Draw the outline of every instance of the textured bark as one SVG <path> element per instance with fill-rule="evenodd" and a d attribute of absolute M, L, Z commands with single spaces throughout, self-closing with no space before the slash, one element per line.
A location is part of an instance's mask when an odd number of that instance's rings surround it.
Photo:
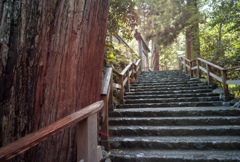
<path fill-rule="evenodd" d="M 193 28 L 189 27 L 186 29 L 186 55 L 187 59 L 191 60 L 192 56 L 192 31 L 191 29 Z M 191 13 L 191 9 L 190 11 L 192 5 L 190 4 L 192 4 L 192 0 L 187 0 L 187 6 L 189 9 L 187 16 L 187 19 L 190 19 L 192 15 Z"/>
<path fill-rule="evenodd" d="M 155 41 L 153 41 L 153 56 L 152 54 L 153 60 L 153 71 L 159 71 L 159 51 L 157 49 Z"/>
<path fill-rule="evenodd" d="M 186 30 L 186 55 L 187 59 L 191 60 L 192 56 L 192 42 L 191 29 L 190 28 Z"/>
<path fill-rule="evenodd" d="M 4 0 L 0 2 L 0 91 L 0 102 L 1 106 L 0 115 L 1 124 L 0 131 L 1 147 L 33 131 L 37 130 L 54 122 L 59 119 L 72 113 L 100 99 L 102 68 L 104 56 L 104 47 L 107 25 L 107 17 L 109 5 L 109 0 L 40 0 Z M 27 161 L 68 161 L 76 161 L 76 153 L 75 138 L 76 130 L 74 126 L 37 146 L 22 157 Z"/>
<path fill-rule="evenodd" d="M 193 45 L 192 59 L 194 59 L 198 57 L 200 57 L 200 44 L 199 29 L 199 22 L 198 18 L 196 18 L 193 22 L 192 28 L 193 42 L 192 47 Z M 193 0 L 193 5 L 194 15 L 197 15 L 199 14 L 199 10 L 197 4 L 197 0 Z M 195 16 L 197 17 L 199 16 Z"/>
<path fill-rule="evenodd" d="M 192 21 L 191 19 L 191 24 L 189 28 L 186 31 L 186 53 L 187 57 L 189 60 L 194 59 L 200 56 L 200 46 L 199 29 L 199 24 L 198 15 L 199 10 L 197 4 L 197 0 L 187 0 L 187 5 L 189 8 L 189 12 L 187 16 L 189 20 L 192 16 L 194 17 Z"/>

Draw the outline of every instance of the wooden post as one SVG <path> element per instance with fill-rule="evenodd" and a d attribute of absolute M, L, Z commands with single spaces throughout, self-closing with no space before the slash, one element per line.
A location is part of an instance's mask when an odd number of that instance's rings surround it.
<path fill-rule="evenodd" d="M 102 116 L 103 114 L 102 118 L 103 116 L 101 127 L 101 132 L 105 133 L 106 135 L 101 135 L 101 145 L 103 145 L 107 151 L 108 150 L 110 149 L 110 145 L 108 140 L 108 136 L 106 136 L 109 134 L 108 123 L 108 100 L 107 98 L 109 97 L 105 96 L 102 96 L 101 99 L 102 100 L 104 101 L 104 106 L 102 110 Z"/>
<path fill-rule="evenodd" d="M 131 82 L 135 82 L 134 73 L 134 64 L 132 64 L 131 69 L 132 70 L 131 77 Z"/>
<path fill-rule="evenodd" d="M 130 92 L 130 79 L 129 70 L 127 70 L 126 75 L 127 80 L 126 84 L 127 92 Z"/>
<path fill-rule="evenodd" d="M 111 75 L 110 86 L 109 84 L 110 88 L 109 86 L 110 90 L 109 89 L 110 92 L 108 98 L 108 104 L 109 108 L 107 108 L 111 111 L 113 111 L 113 106 L 114 108 L 113 103 L 113 74 Z"/>
<path fill-rule="evenodd" d="M 137 67 L 139 66 L 135 66 L 135 82 L 138 82 L 137 76 L 138 78 L 138 74 Z"/>
<path fill-rule="evenodd" d="M 193 73 L 192 66 L 193 68 L 192 64 L 192 60 L 190 63 L 190 77 L 193 78 Z"/>
<path fill-rule="evenodd" d="M 224 97 L 224 101 L 228 101 L 229 99 L 229 94 L 228 85 L 226 84 L 227 78 L 227 70 L 223 70 L 221 71 L 222 77 L 223 89 Z"/>
<path fill-rule="evenodd" d="M 197 59 L 197 72 L 198 78 L 201 78 L 201 71 L 200 67 L 201 63 L 200 65 L 200 60 Z"/>
<path fill-rule="evenodd" d="M 187 74 L 187 61 L 185 59 L 185 74 Z"/>
<path fill-rule="evenodd" d="M 213 84 L 213 80 L 211 76 L 210 77 L 211 70 L 211 66 L 207 64 L 206 65 L 207 69 L 207 73 L 208 85 L 212 85 Z"/>
<path fill-rule="evenodd" d="M 119 76 L 119 82 L 121 86 L 120 93 L 120 103 L 123 104 L 124 104 L 124 89 L 123 80 L 123 76 Z"/>
<path fill-rule="evenodd" d="M 94 114 L 88 118 L 78 123 L 77 128 L 77 159 L 78 161 L 83 160 L 86 162 L 96 161 L 98 160 L 97 153 L 97 136 L 98 132 L 97 131 L 97 113 Z"/>
<path fill-rule="evenodd" d="M 182 61 L 183 60 L 181 56 L 179 60 L 181 60 L 179 62 L 179 66 L 180 70 L 183 70 L 183 66 Z"/>

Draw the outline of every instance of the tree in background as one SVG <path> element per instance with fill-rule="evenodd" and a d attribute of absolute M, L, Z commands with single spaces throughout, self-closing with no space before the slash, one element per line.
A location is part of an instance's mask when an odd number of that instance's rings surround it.
<path fill-rule="evenodd" d="M 138 24 L 139 18 L 138 13 L 136 9 L 136 0 L 110 0 L 110 6 L 108 20 L 108 30 L 109 34 L 113 35 L 116 33 L 121 33 L 122 38 L 126 40 L 128 40 L 133 39 L 133 35 L 135 31 Z"/>
<path fill-rule="evenodd" d="M 0 3 L 0 103 L 0 146 L 3 146 L 56 121 L 99 100 L 100 96 L 101 87 L 102 69 L 103 64 L 105 39 L 107 28 L 107 21 L 109 1 L 105 0 L 94 0 L 90 1 L 80 0 L 73 0 L 69 1 L 61 0 L 2 0 Z M 76 130 L 74 126 L 48 140 L 40 144 L 25 154 L 23 158 L 26 161 L 76 161 L 76 147 L 75 142 Z"/>
<path fill-rule="evenodd" d="M 187 29 L 187 35 L 189 35 L 190 45 L 188 49 L 190 53 L 193 49 L 196 56 L 199 55 L 199 51 L 200 45 L 199 46 L 198 17 L 199 14 L 198 11 L 197 1 L 193 0 L 184 1 L 184 0 L 177 1 L 169 0 L 139 0 L 138 6 L 140 15 L 142 22 L 141 27 L 141 31 L 145 36 L 149 40 L 153 40 L 154 54 L 160 52 L 160 55 L 167 55 L 168 47 L 170 47 L 172 43 L 176 40 L 180 33 Z M 161 56 L 158 58 L 162 58 Z"/>
<path fill-rule="evenodd" d="M 229 68 L 229 67 L 240 66 L 240 44 L 239 46 L 240 38 L 240 23 L 239 19 L 240 13 L 240 2 L 235 0 L 229 0 L 227 1 L 205 1 L 205 4 L 208 4 L 208 8 L 204 12 L 206 19 L 206 23 L 202 24 L 200 30 L 201 52 L 201 56 L 205 59 L 222 67 Z M 240 80 L 239 70 L 228 71 L 228 77 L 233 79 Z M 240 86 L 230 85 L 231 91 L 236 94 L 236 96 L 240 97 Z"/>
<path fill-rule="evenodd" d="M 126 53 L 130 50 L 126 47 L 122 49 L 122 45 L 117 44 L 112 41 L 112 37 L 116 34 L 119 34 L 126 42 L 133 39 L 133 36 L 139 21 L 138 11 L 136 9 L 136 0 L 110 0 L 110 6 L 108 18 L 108 38 L 110 39 L 106 39 L 105 54 L 105 66 L 110 66 L 114 67 L 120 71 L 129 63 L 132 59 L 124 53 Z M 134 54 L 130 57 L 134 58 L 137 58 L 137 54 Z"/>
<path fill-rule="evenodd" d="M 239 44 L 240 38 L 239 33 L 240 35 L 240 23 L 239 18 L 240 14 L 240 2 L 232 0 L 227 1 L 213 1 L 208 5 L 212 9 L 206 11 L 205 14 L 207 18 L 207 21 L 201 29 L 201 46 L 202 56 L 208 60 L 221 66 L 226 67 L 230 67 L 239 65 L 240 59 L 240 48 Z"/>

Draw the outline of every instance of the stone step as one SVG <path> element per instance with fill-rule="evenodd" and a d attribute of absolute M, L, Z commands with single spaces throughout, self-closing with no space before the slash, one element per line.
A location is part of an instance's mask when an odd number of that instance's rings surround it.
<path fill-rule="evenodd" d="M 123 109 L 115 109 L 114 111 L 110 112 L 109 111 L 109 116 L 112 117 L 179 117 L 183 116 L 187 117 L 194 116 L 238 116 L 240 113 L 240 109 L 233 108 L 227 107 L 176 107 L 168 108 L 165 107 L 161 108 L 143 108 Z"/>
<path fill-rule="evenodd" d="M 208 150 L 177 150 L 154 150 L 144 149 L 146 150 L 140 149 L 118 149 L 114 150 L 110 150 L 112 155 L 111 154 L 111 158 L 113 162 L 193 162 L 191 161 L 198 162 L 214 162 L 218 161 L 227 162 L 238 162 L 240 159 L 240 151 L 235 151 L 219 150 L 221 151 L 215 150 L 210 151 Z"/>
<path fill-rule="evenodd" d="M 199 84 L 195 83 L 197 84 L 175 84 L 171 85 L 173 84 L 170 85 L 164 84 L 148 85 L 130 85 L 131 88 L 135 89 L 139 89 L 146 88 L 144 89 L 151 88 L 163 88 L 163 87 L 167 88 L 176 87 L 174 88 L 183 87 L 193 87 L 195 88 L 200 87 L 204 87 L 209 88 L 210 86 L 205 85 L 207 84 Z"/>
<path fill-rule="evenodd" d="M 118 105 L 117 108 L 151 108 L 168 107 L 190 107 L 207 106 L 222 106 L 223 102 L 221 101 L 204 101 L 200 102 L 176 102 L 160 103 L 145 103 L 127 104 L 121 105 L 123 104 Z"/>
<path fill-rule="evenodd" d="M 150 126 L 182 126 L 211 125 L 240 125 L 240 116 L 195 116 L 187 117 L 183 116 L 185 117 L 121 117 L 109 118 L 109 124 L 112 126 L 121 126 L 119 125 L 126 126 L 130 125 L 133 126 L 145 126 L 143 125 Z"/>
<path fill-rule="evenodd" d="M 223 150 L 239 150 L 240 141 L 240 137 L 236 136 L 200 136 L 186 137 L 182 136 L 175 137 L 171 136 L 167 137 L 163 136 L 161 137 L 147 136 L 145 137 L 111 137 L 109 138 L 110 144 L 112 149 L 122 149 L 126 148 L 139 149 L 148 149 L 169 150 L 179 149 L 186 150 L 216 150 L 214 149 Z"/>
<path fill-rule="evenodd" d="M 212 92 L 212 89 L 199 89 L 195 90 L 177 90 L 161 91 L 148 91 L 132 92 L 125 92 L 125 95 L 134 95 L 132 94 L 136 95 L 151 94 L 173 94 L 188 93 L 199 93 Z"/>
<path fill-rule="evenodd" d="M 123 98 L 128 99 L 141 99 L 141 98 L 145 99 L 152 98 L 150 99 L 157 98 L 175 98 L 190 97 L 208 97 L 212 96 L 219 97 L 219 94 L 211 93 L 211 92 L 209 93 L 192 93 L 176 94 L 157 94 L 153 95 L 149 94 L 141 95 L 128 95 Z"/>
<path fill-rule="evenodd" d="M 222 126 L 110 126 L 109 129 L 109 133 L 113 135 L 114 136 L 189 136 L 187 137 L 194 136 L 240 136 L 240 126 L 230 125 L 226 125 Z"/>
<path fill-rule="evenodd" d="M 177 84 L 199 84 L 203 83 L 201 84 L 207 84 L 199 81 L 180 80 L 178 81 L 167 80 L 165 81 L 156 81 L 150 80 L 148 81 L 144 81 L 132 82 L 131 85 L 157 85 L 157 84 L 161 85 L 165 85 L 168 84 L 166 85 Z"/>
<path fill-rule="evenodd" d="M 202 85 L 196 84 L 195 86 L 183 84 L 178 84 L 180 85 L 169 85 L 153 86 L 131 86 L 130 84 L 131 90 L 140 90 L 144 89 L 144 90 L 149 89 L 153 89 L 155 90 L 162 89 L 166 88 L 164 89 L 183 89 L 183 90 L 187 88 L 188 89 L 193 89 L 206 88 L 210 88 L 210 87 L 206 85 Z"/>
<path fill-rule="evenodd" d="M 173 82 L 200 82 L 200 80 L 196 79 L 182 78 L 184 77 L 180 78 L 175 76 L 173 77 L 164 78 L 162 77 L 141 77 L 143 78 L 139 77 L 138 78 L 138 82 L 168 82 L 166 81 Z"/>
<path fill-rule="evenodd" d="M 219 96 L 211 96 L 209 97 L 182 97 L 176 98 L 178 97 L 172 98 L 158 98 L 148 99 L 150 98 L 146 99 L 143 98 L 139 99 L 126 99 L 125 104 L 129 104 L 144 103 L 161 103 L 178 102 L 195 102 L 212 101 L 219 101 Z"/>
<path fill-rule="evenodd" d="M 158 87 L 154 88 L 139 88 L 131 87 L 130 91 L 133 92 L 149 91 L 169 91 L 184 90 L 190 90 L 205 89 L 210 89 L 212 92 L 212 89 L 211 89 L 206 86 L 197 86 L 195 87 L 160 87 L 156 88 Z"/>

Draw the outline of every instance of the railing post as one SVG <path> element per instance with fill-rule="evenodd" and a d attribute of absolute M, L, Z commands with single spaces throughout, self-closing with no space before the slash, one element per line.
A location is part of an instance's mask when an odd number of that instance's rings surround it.
<path fill-rule="evenodd" d="M 141 74 L 142 70 L 142 62 L 140 62 L 139 65 L 139 73 L 137 74 Z"/>
<path fill-rule="evenodd" d="M 109 99 L 108 100 L 109 110 L 113 111 L 113 73 L 112 73 L 110 82 L 110 86 L 109 89 L 110 87 Z"/>
<path fill-rule="evenodd" d="M 193 78 L 193 73 L 192 66 L 193 68 L 192 64 L 192 60 L 190 63 L 190 77 Z"/>
<path fill-rule="evenodd" d="M 103 145 L 107 151 L 108 150 L 110 149 L 110 145 L 108 140 L 108 136 L 107 135 L 109 134 L 108 123 L 108 100 L 107 98 L 109 97 L 105 96 L 102 96 L 101 99 L 102 100 L 104 101 L 104 106 L 102 110 L 103 120 L 102 118 L 101 131 L 102 132 L 106 135 L 101 135 L 101 145 Z"/>
<path fill-rule="evenodd" d="M 183 70 L 183 66 L 182 61 L 183 60 L 182 57 L 180 57 L 179 62 L 179 66 L 180 70 Z"/>
<path fill-rule="evenodd" d="M 138 75 L 137 66 L 135 66 L 135 82 L 138 82 L 138 78 L 137 80 Z"/>
<path fill-rule="evenodd" d="M 185 74 L 187 74 L 187 61 L 185 59 Z"/>
<path fill-rule="evenodd" d="M 77 159 L 78 161 L 83 160 L 87 162 L 96 161 L 98 160 L 97 153 L 97 133 L 98 135 L 97 128 L 97 113 L 94 114 L 86 119 L 85 119 L 77 124 Z"/>
<path fill-rule="evenodd" d="M 211 66 L 207 64 L 206 63 L 207 69 L 207 73 L 208 85 L 212 85 L 213 84 L 213 80 L 210 74 L 211 72 Z"/>
<path fill-rule="evenodd" d="M 222 77 L 223 89 L 224 97 L 224 101 L 228 101 L 229 99 L 229 94 L 228 85 L 226 84 L 227 78 L 227 70 L 223 70 L 221 71 Z"/>
<path fill-rule="evenodd" d="M 126 84 L 127 92 L 130 92 L 130 79 L 129 70 L 127 70 L 126 74 L 127 80 Z"/>
<path fill-rule="evenodd" d="M 123 75 L 119 76 L 119 82 L 121 86 L 120 93 L 120 103 L 123 104 L 124 104 L 124 89 L 123 80 L 123 76 L 121 76 Z"/>
<path fill-rule="evenodd" d="M 131 80 L 130 78 L 131 82 L 135 82 L 134 75 L 134 64 L 132 64 L 131 69 L 132 71 L 131 76 Z"/>
<path fill-rule="evenodd" d="M 201 78 L 201 73 L 200 64 L 200 60 L 197 59 L 197 72 L 198 78 Z"/>

